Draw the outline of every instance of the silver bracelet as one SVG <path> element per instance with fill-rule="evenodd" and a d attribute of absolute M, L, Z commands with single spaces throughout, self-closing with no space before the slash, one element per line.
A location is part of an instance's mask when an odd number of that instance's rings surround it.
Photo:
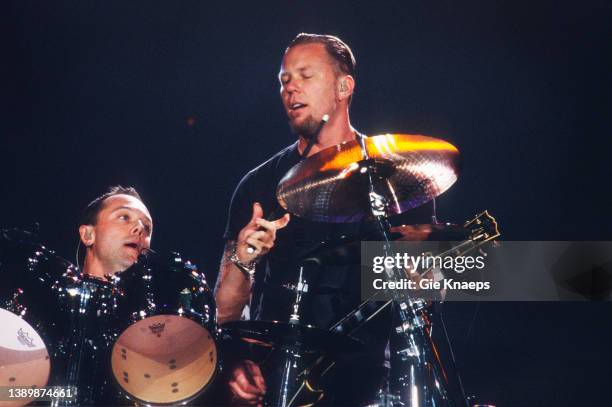
<path fill-rule="evenodd" d="M 250 280 L 252 283 L 254 280 L 256 268 L 256 261 L 248 263 L 244 263 L 239 260 L 237 253 L 237 244 L 235 244 L 232 253 L 230 257 L 230 261 L 238 267 L 240 271 L 244 273 Z"/>

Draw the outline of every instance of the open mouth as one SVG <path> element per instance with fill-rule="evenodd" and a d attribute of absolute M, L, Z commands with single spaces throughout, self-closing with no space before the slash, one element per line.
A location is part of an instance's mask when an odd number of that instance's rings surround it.
<path fill-rule="evenodd" d="M 138 244 L 136 243 L 126 243 L 125 246 L 132 248 L 136 250 L 138 250 Z"/>
<path fill-rule="evenodd" d="M 306 104 L 298 103 L 294 103 L 289 105 L 290 110 L 294 111 L 297 110 L 301 109 L 307 106 Z"/>

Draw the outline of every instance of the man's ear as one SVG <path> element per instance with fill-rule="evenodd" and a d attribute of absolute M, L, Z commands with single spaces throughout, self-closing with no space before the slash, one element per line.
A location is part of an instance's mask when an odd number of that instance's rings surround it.
<path fill-rule="evenodd" d="M 354 90 L 355 84 L 354 78 L 350 75 L 345 75 L 338 79 L 338 84 L 337 91 L 339 100 L 343 100 L 348 99 L 352 95 Z"/>
<path fill-rule="evenodd" d="M 79 233 L 81 241 L 86 247 L 89 247 L 95 243 L 95 235 L 94 226 L 92 225 L 81 225 L 79 228 Z"/>

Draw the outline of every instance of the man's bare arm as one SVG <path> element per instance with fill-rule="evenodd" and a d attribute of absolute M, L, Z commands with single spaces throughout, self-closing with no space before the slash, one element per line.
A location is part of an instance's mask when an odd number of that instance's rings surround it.
<path fill-rule="evenodd" d="M 269 252 L 273 248 L 277 230 L 286 227 L 291 217 L 287 214 L 273 221 L 263 219 L 263 210 L 260 203 L 254 202 L 251 219 L 240 231 L 236 241 L 227 240 L 221 263 L 220 270 L 215 289 L 215 297 L 217 305 L 217 317 L 219 325 L 228 321 L 239 320 L 244 307 L 249 299 L 252 283 L 248 270 L 242 271 L 231 259 L 235 248 L 236 260 L 241 265 L 246 265 L 250 270 L 255 263 Z"/>
<path fill-rule="evenodd" d="M 252 283 L 250 278 L 235 265 L 230 259 L 235 243 L 234 241 L 227 241 L 224 250 L 220 265 L 220 269 L 215 288 L 215 296 L 217 308 L 217 321 L 219 324 L 240 319 L 242 312 L 250 297 Z"/>

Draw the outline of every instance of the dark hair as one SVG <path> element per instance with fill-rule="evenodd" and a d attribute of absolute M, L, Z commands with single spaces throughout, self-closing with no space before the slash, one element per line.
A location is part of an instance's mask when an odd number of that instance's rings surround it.
<path fill-rule="evenodd" d="M 96 225 L 99 212 L 103 209 L 105 200 L 110 197 L 117 195 L 126 195 L 133 196 L 142 202 L 142 199 L 134 187 L 124 187 L 120 185 L 109 187 L 108 191 L 95 199 L 87 205 L 81 216 L 80 225 Z"/>
<path fill-rule="evenodd" d="M 356 60 L 349 46 L 336 36 L 321 34 L 300 33 L 293 39 L 284 52 L 286 53 L 293 47 L 298 45 L 316 43 L 324 45 L 328 54 L 336 63 L 339 72 L 355 77 L 356 65 Z"/>

